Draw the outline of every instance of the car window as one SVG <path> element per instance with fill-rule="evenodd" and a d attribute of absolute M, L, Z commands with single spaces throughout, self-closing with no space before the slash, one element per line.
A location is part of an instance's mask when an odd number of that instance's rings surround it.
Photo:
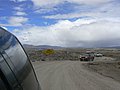
<path fill-rule="evenodd" d="M 8 56 L 14 65 L 18 72 L 19 71 L 24 67 L 24 66 L 27 60 L 27 57 L 24 52 L 22 48 L 18 42 L 14 39 L 13 38 L 14 42 L 13 40 L 14 43 L 11 43 L 14 45 L 11 45 L 7 50 L 6 48 L 5 52 Z"/>

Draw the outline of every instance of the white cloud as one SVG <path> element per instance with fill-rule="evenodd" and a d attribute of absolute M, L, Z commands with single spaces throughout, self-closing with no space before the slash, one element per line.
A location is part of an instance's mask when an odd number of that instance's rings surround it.
<path fill-rule="evenodd" d="M 66 1 L 74 3 L 80 4 L 93 5 L 106 3 L 112 0 L 66 0 Z"/>
<path fill-rule="evenodd" d="M 19 26 L 24 25 L 22 24 L 28 21 L 28 18 L 22 17 L 10 17 L 10 19 L 8 21 L 9 24 L 15 26 Z"/>
<path fill-rule="evenodd" d="M 68 14 L 58 14 L 54 15 L 44 16 L 42 17 L 49 19 L 64 19 L 77 18 L 83 15 L 79 14 L 80 13 L 70 13 Z"/>
<path fill-rule="evenodd" d="M 85 7 L 84 9 L 83 7 L 83 11 L 79 11 L 79 8 L 81 8 L 81 6 L 77 6 L 77 8 L 75 8 L 74 12 L 69 13 L 65 14 L 59 14 L 49 15 L 43 16 L 43 18 L 50 19 L 61 19 L 59 20 L 64 19 L 69 19 L 76 18 L 85 17 L 98 18 L 102 18 L 100 19 L 105 18 L 116 18 L 120 17 L 120 11 L 119 13 L 120 7 L 119 6 L 120 4 L 113 5 L 115 4 L 111 3 L 108 3 L 110 4 L 105 4 L 101 6 L 96 7 L 98 8 L 89 9 L 90 7 L 85 10 L 87 11 L 84 11 Z"/>
<path fill-rule="evenodd" d="M 41 8 L 37 10 L 35 10 L 35 13 L 40 13 L 38 14 L 43 13 L 47 13 L 53 11 L 57 11 L 57 8 Z"/>
<path fill-rule="evenodd" d="M 97 46 L 105 46 L 116 45 L 120 44 L 120 35 L 119 30 L 120 22 L 114 22 L 106 20 L 89 20 L 79 19 L 73 22 L 66 20 L 60 21 L 57 23 L 53 25 L 46 27 L 33 26 L 28 28 L 26 28 L 22 30 L 15 30 L 18 32 L 13 32 L 22 42 L 23 43 L 31 44 L 36 45 L 52 45 L 69 46 L 67 47 L 74 46 L 82 46 L 86 47 Z"/>
<path fill-rule="evenodd" d="M 99 14 L 95 13 L 97 14 L 94 14 L 90 12 L 91 13 L 75 13 L 61 14 L 51 15 L 47 16 L 43 16 L 43 18 L 50 19 L 66 19 L 77 18 L 85 16 L 91 16 L 95 15 L 95 16 Z"/>
<path fill-rule="evenodd" d="M 28 0 L 9 0 L 15 2 L 21 2 L 26 1 Z"/>
<path fill-rule="evenodd" d="M 49 7 L 53 7 L 61 3 L 67 2 L 79 4 L 93 5 L 96 5 L 106 3 L 112 0 L 31 0 L 34 4 L 35 6 L 40 7 L 46 6 Z"/>
<path fill-rule="evenodd" d="M 28 1 L 26 0 L 16 0 L 19 2 Z"/>
<path fill-rule="evenodd" d="M 15 2 L 17 1 L 15 0 L 9 0 Z"/>
<path fill-rule="evenodd" d="M 60 3 L 62 3 L 60 2 L 64 0 L 31 0 L 36 7 L 53 7 Z"/>
<path fill-rule="evenodd" d="M 23 11 L 23 8 L 19 7 L 14 7 L 14 10 L 21 11 Z"/>
<path fill-rule="evenodd" d="M 88 17 L 93 18 L 102 18 L 100 19 L 105 18 L 110 18 L 111 17 L 112 18 L 117 17 L 115 18 L 119 17 L 120 14 L 118 14 L 119 12 L 109 12 L 109 11 L 106 13 L 102 13 L 99 11 L 95 11 L 91 12 L 84 12 L 80 13 L 82 12 L 78 13 L 73 13 L 75 12 L 71 13 L 65 14 L 60 14 L 45 16 L 43 16 L 43 18 L 50 19 L 59 19 L 57 20 L 66 19 L 78 18 L 82 18 L 83 16 L 83 18 L 87 17 L 90 18 Z M 114 13 L 118 13 L 116 14 Z"/>
<path fill-rule="evenodd" d="M 28 15 L 24 12 L 17 11 L 15 14 L 16 15 L 21 16 Z"/>
<path fill-rule="evenodd" d="M 14 25 L 6 24 L 0 23 L 0 26 L 12 26 Z"/>
<path fill-rule="evenodd" d="M 35 11 L 37 13 L 44 13 L 52 11 L 56 11 L 57 10 L 56 6 L 60 5 L 61 3 L 61 5 L 67 2 L 73 4 L 73 5 L 76 4 L 76 6 L 82 6 L 82 5 L 87 6 L 97 6 L 97 7 L 101 5 L 106 4 L 112 0 L 30 0 L 32 1 L 35 8 L 40 9 Z M 78 7 L 78 9 L 75 10 L 78 12 L 79 12 L 79 9 L 80 7 Z M 57 7 L 60 9 L 62 8 Z M 64 7 L 63 9 L 65 9 Z M 73 8 L 74 10 L 74 7 Z"/>

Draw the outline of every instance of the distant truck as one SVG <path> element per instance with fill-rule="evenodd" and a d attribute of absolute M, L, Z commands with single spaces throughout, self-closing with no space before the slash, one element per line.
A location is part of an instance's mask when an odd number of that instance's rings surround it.
<path fill-rule="evenodd" d="M 80 61 L 93 61 L 94 59 L 94 54 L 89 54 L 91 53 L 87 54 L 89 53 L 81 55 L 80 56 Z"/>
<path fill-rule="evenodd" d="M 102 57 L 104 55 L 100 53 L 96 53 L 95 56 L 98 57 Z"/>

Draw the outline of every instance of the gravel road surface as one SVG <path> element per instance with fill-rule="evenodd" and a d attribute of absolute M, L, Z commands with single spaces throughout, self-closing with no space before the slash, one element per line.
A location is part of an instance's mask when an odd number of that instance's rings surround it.
<path fill-rule="evenodd" d="M 75 61 L 54 61 L 48 62 L 45 61 L 41 62 L 35 62 L 33 63 L 35 70 L 37 74 L 37 76 L 41 85 L 42 90 L 120 90 L 120 83 L 116 81 L 111 78 L 103 76 L 97 73 L 88 70 L 81 64 L 85 62 Z"/>

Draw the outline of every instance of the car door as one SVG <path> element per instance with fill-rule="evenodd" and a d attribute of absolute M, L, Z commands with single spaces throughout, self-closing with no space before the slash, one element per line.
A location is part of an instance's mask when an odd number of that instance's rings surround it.
<path fill-rule="evenodd" d="M 2 71 L 0 69 L 0 90 L 9 90 L 9 86 L 7 80 L 4 75 Z"/>
<path fill-rule="evenodd" d="M 18 82 L 15 75 L 13 71 L 9 65 L 8 62 L 6 62 L 6 59 L 3 57 L 2 53 L 0 53 L 0 73 L 2 74 L 0 76 L 1 77 L 1 82 L 4 82 L 4 84 L 3 83 L 0 83 L 0 84 L 2 84 L 2 85 L 0 85 L 0 86 L 3 86 L 4 85 L 4 88 L 6 87 L 6 88 L 9 88 L 9 90 L 22 90 L 22 88 Z M 0 89 L 0 90 L 4 90 L 4 89 Z M 3 88 L 3 87 L 0 87 L 0 88 Z M 7 90 L 7 89 L 5 89 L 5 90 Z"/>
<path fill-rule="evenodd" d="M 35 72 L 31 63 L 24 49 L 18 39 L 12 34 L 8 32 L 2 28 L 0 28 L 0 48 L 1 58 L 2 56 L 1 60 L 0 67 L 7 79 L 11 87 L 11 90 L 22 90 L 20 89 L 25 90 L 41 90 L 39 83 L 36 76 Z"/>

